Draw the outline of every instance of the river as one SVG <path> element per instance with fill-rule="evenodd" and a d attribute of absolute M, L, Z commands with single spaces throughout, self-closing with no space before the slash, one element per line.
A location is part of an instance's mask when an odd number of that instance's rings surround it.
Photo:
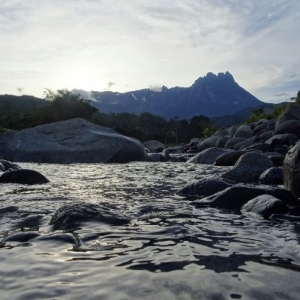
<path fill-rule="evenodd" d="M 20 167 L 38 170 L 51 181 L 43 185 L 28 186 L 17 184 L 2 184 L 0 192 L 0 281 L 0 299 L 112 299 L 116 300 L 135 299 L 209 299 L 214 300 L 243 299 L 300 299 L 300 221 L 296 219 L 292 221 L 279 218 L 267 220 L 230 211 L 208 208 L 195 208 L 191 202 L 176 195 L 176 191 L 185 185 L 206 175 L 222 172 L 224 168 L 183 163 L 151 163 L 136 162 L 127 164 L 83 164 L 61 165 L 20 163 Z M 70 232 L 54 231 L 49 222 L 55 211 L 64 204 L 80 202 L 98 203 L 117 208 L 131 219 L 129 225 L 110 225 L 99 222 L 85 222 Z M 37 226 L 21 223 L 31 218 L 39 221 Z M 76 246 L 74 242 L 79 240 L 81 244 Z"/>

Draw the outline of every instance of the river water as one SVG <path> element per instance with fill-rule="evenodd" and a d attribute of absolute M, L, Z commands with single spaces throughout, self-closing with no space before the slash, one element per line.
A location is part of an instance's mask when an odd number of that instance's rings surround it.
<path fill-rule="evenodd" d="M 0 299 L 206 299 L 219 300 L 228 299 L 300 299 L 300 223 L 298 219 L 292 220 L 277 219 L 267 220 L 228 211 L 209 208 L 195 208 L 190 202 L 176 195 L 178 189 L 202 176 L 224 171 L 224 169 L 205 165 L 193 165 L 185 163 L 139 163 L 124 164 L 83 164 L 65 165 L 31 164 L 19 163 L 21 167 L 37 170 L 49 179 L 50 183 L 44 185 L 28 186 L 17 184 L 2 184 L 0 192 L 0 271 Z M 115 226 L 97 222 L 85 222 L 71 232 L 54 231 L 49 222 L 55 211 L 64 204 L 80 202 L 98 203 L 118 208 L 132 220 L 128 225 Z M 31 218 L 40 222 L 23 222 Z"/>

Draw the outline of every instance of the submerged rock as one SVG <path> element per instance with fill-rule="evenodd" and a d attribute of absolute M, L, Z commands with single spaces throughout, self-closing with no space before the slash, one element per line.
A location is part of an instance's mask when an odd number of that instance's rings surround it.
<path fill-rule="evenodd" d="M 187 185 L 178 191 L 177 194 L 188 198 L 202 197 L 206 197 L 216 193 L 225 189 L 236 183 L 233 182 L 222 178 L 211 176 L 213 177 L 204 177 L 196 182 Z"/>
<path fill-rule="evenodd" d="M 54 230 L 60 229 L 64 230 L 74 228 L 79 222 L 90 221 L 95 221 L 102 222 L 114 225 L 121 225 L 129 223 L 130 219 L 126 216 L 125 216 L 120 212 L 115 209 L 105 207 L 100 205 L 88 203 L 72 203 L 64 205 L 57 210 L 54 214 L 50 221 L 50 225 L 53 225 Z"/>
<path fill-rule="evenodd" d="M 42 125 L 32 128 L 0 135 L 0 156 L 8 160 L 24 162 L 64 163 L 125 163 L 131 161 L 146 161 L 148 158 L 145 150 L 141 142 L 133 138 L 122 135 L 111 129 L 93 124 L 83 119 L 77 118 L 64 121 Z"/>
<path fill-rule="evenodd" d="M 281 200 L 288 205 L 298 207 L 300 206 L 300 201 L 293 196 L 290 192 L 282 188 L 273 187 L 264 185 L 258 186 L 247 184 L 237 184 L 224 190 L 200 200 L 193 201 L 193 205 L 202 207 L 203 206 L 207 206 L 237 210 L 238 210 L 250 200 L 262 195 L 266 194 L 271 195 Z"/>
<path fill-rule="evenodd" d="M 37 184 L 43 184 L 49 182 L 49 180 L 44 176 L 38 172 L 34 170 L 22 169 L 19 170 L 7 171 L 0 176 L 0 183 L 15 183 L 32 185 Z"/>

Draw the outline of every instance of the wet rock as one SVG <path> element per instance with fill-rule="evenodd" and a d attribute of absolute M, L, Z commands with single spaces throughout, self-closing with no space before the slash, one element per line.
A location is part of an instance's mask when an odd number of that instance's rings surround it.
<path fill-rule="evenodd" d="M 144 148 L 141 142 L 135 139 L 121 135 L 112 129 L 93 124 L 80 118 L 79 118 L 42 125 L 32 128 L 0 135 L 0 156 L 8 160 L 24 162 L 63 163 L 124 163 L 132 161 L 146 161 L 148 157 Z"/>
<path fill-rule="evenodd" d="M 188 159 L 188 163 L 205 164 L 214 164 L 216 158 L 223 154 L 233 150 L 228 149 L 212 147 L 212 148 L 207 149 L 200 152 L 200 153 L 189 160 Z"/>
<path fill-rule="evenodd" d="M 283 185 L 283 171 L 282 167 L 273 167 L 269 169 L 268 169 L 261 174 L 259 178 L 259 182 L 260 184 L 273 185 Z"/>
<path fill-rule="evenodd" d="M 285 188 L 297 196 L 300 197 L 300 142 L 296 142 L 298 143 L 286 154 L 283 165 L 284 180 L 284 184 Z"/>
<path fill-rule="evenodd" d="M 187 185 L 178 191 L 177 194 L 184 197 L 191 198 L 201 198 L 206 197 L 212 195 L 229 187 L 235 184 L 234 182 L 218 177 L 213 176 L 211 177 L 204 177 L 197 181 Z"/>
<path fill-rule="evenodd" d="M 18 227 L 22 230 L 26 229 L 24 228 L 34 229 L 38 230 L 41 224 L 43 217 L 42 215 L 32 215 L 25 218 L 18 222 L 17 227 Z"/>
<path fill-rule="evenodd" d="M 237 151 L 233 151 L 227 152 L 216 158 L 214 165 L 219 166 L 233 166 L 236 162 L 242 155 L 246 153 L 246 151 L 241 150 Z"/>
<path fill-rule="evenodd" d="M 17 206 L 9 206 L 1 208 L 0 209 L 0 215 L 3 214 L 12 213 L 18 211 L 19 207 Z"/>
<path fill-rule="evenodd" d="M 289 212 L 289 209 L 287 205 L 282 201 L 270 195 L 265 194 L 260 196 L 259 196 L 247 202 L 242 208 L 242 212 L 253 213 L 255 213 L 267 218 L 271 216 L 273 214 L 285 214 Z"/>
<path fill-rule="evenodd" d="M 266 194 L 271 195 L 281 200 L 289 206 L 300 207 L 300 201 L 296 198 L 288 191 L 282 188 L 280 188 L 264 185 L 259 186 L 247 184 L 236 184 L 221 191 L 215 194 L 196 201 L 192 202 L 192 204 L 198 207 L 209 206 L 213 207 L 231 209 L 235 210 L 239 209 L 249 201 L 259 196 Z"/>
<path fill-rule="evenodd" d="M 9 161 L 2 159 L 0 159 L 0 167 L 1 171 L 5 172 L 6 171 L 18 170 L 22 168 L 18 165 Z M 2 164 L 2 168 L 1 166 Z"/>
<path fill-rule="evenodd" d="M 42 236 L 38 238 L 38 241 L 53 241 L 56 243 L 65 243 L 73 245 L 79 247 L 80 245 L 80 241 L 73 235 L 69 233 L 64 233 L 60 234 L 54 234 Z"/>
<path fill-rule="evenodd" d="M 258 152 L 247 152 L 240 157 L 232 169 L 222 174 L 222 177 L 237 182 L 250 183 L 254 183 L 258 182 L 259 176 L 266 170 L 274 166 L 272 160 L 263 154 Z"/>
<path fill-rule="evenodd" d="M 77 226 L 79 222 L 90 221 L 95 221 L 102 222 L 114 225 L 121 225 L 129 223 L 130 219 L 117 210 L 112 208 L 108 208 L 100 205 L 88 203 L 73 203 L 64 205 L 57 210 L 54 214 L 50 221 L 50 225 L 53 225 L 54 230 L 60 229 L 64 230 L 73 228 Z"/>
<path fill-rule="evenodd" d="M 37 184 L 43 184 L 49 182 L 49 180 L 44 176 L 38 172 L 33 170 L 23 169 L 18 170 L 8 171 L 2 174 L 0 178 L 0 183 L 15 183 L 32 185 Z"/>
<path fill-rule="evenodd" d="M 1 241 L 4 242 L 8 242 L 12 241 L 19 242 L 27 242 L 33 239 L 35 239 L 40 236 L 38 233 L 34 232 L 30 232 L 26 231 L 28 232 L 22 232 L 13 234 L 6 237 Z"/>

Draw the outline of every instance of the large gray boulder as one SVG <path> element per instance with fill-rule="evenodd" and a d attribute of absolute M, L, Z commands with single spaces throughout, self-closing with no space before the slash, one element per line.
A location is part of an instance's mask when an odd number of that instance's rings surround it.
<path fill-rule="evenodd" d="M 120 134 L 111 129 L 93 124 L 83 119 L 76 118 L 69 120 L 39 126 L 17 132 L 9 133 L 0 135 L 0 157 L 8 160 L 24 162 L 63 163 L 125 163 L 131 161 L 146 161 L 148 158 L 143 146 L 140 141 Z"/>
<path fill-rule="evenodd" d="M 250 183 L 254 183 L 258 182 L 259 176 L 266 170 L 274 166 L 272 160 L 263 154 L 258 152 L 247 152 L 240 157 L 232 169 L 222 174 L 222 177 L 237 182 Z"/>
<path fill-rule="evenodd" d="M 269 169 L 268 169 L 261 174 L 259 178 L 259 182 L 260 184 L 275 185 L 283 185 L 283 171 L 282 167 L 273 167 Z"/>
<path fill-rule="evenodd" d="M 219 166 L 231 166 L 235 165 L 236 161 L 244 154 L 246 153 L 246 151 L 240 150 L 238 151 L 233 151 L 227 152 L 218 157 L 215 161 L 214 165 Z"/>
<path fill-rule="evenodd" d="M 300 197 L 300 141 L 298 141 L 296 145 L 290 150 L 288 151 L 286 155 L 283 163 L 284 183 L 285 188 L 297 196 Z"/>
<path fill-rule="evenodd" d="M 234 145 L 233 149 L 236 150 L 241 150 L 250 146 L 254 144 L 257 139 L 257 137 L 255 136 L 253 136 L 249 138 L 244 141 L 238 143 Z"/>
<path fill-rule="evenodd" d="M 225 147 L 225 148 L 232 149 L 233 149 L 233 148 L 236 144 L 244 141 L 248 139 L 245 138 L 241 138 L 237 137 L 239 138 L 231 138 L 226 142 Z"/>
<path fill-rule="evenodd" d="M 188 163 L 205 164 L 214 164 L 215 160 L 221 155 L 232 150 L 228 149 L 212 147 L 212 148 L 207 149 L 202 151 L 198 154 L 192 158 L 187 161 Z"/>

